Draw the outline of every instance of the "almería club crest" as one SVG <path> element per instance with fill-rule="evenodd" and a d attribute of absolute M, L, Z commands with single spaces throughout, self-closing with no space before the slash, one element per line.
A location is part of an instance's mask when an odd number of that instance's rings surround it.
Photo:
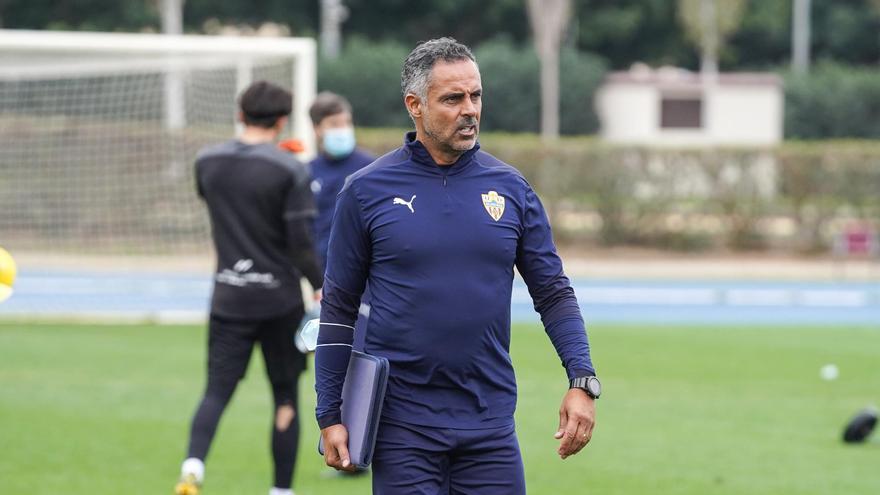
<path fill-rule="evenodd" d="M 485 194 L 481 194 L 484 207 L 492 219 L 497 222 L 503 215 L 505 207 L 505 199 L 502 195 L 501 197 L 496 191 L 492 190 Z"/>

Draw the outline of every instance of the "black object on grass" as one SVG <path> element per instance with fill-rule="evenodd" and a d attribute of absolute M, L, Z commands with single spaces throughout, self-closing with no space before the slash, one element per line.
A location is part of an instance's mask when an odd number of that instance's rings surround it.
<path fill-rule="evenodd" d="M 872 408 L 868 408 L 861 411 L 848 423 L 843 435 L 843 441 L 847 443 L 862 443 L 870 436 L 878 421 L 878 417 L 877 410 Z"/>

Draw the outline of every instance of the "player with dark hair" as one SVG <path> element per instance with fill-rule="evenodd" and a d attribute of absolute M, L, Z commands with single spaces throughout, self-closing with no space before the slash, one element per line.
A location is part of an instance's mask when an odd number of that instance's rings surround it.
<path fill-rule="evenodd" d="M 373 492 L 384 495 L 451 493 L 517 495 L 526 493 L 523 467 L 514 425 L 516 383 L 510 356 L 510 310 L 514 269 L 521 274 L 570 380 L 559 411 L 558 454 L 564 459 L 579 452 L 591 438 L 594 422 L 594 401 L 600 394 L 580 308 L 556 250 L 545 211 L 534 190 L 517 170 L 481 150 L 477 141 L 482 101 L 481 75 L 470 49 L 448 37 L 420 43 L 405 60 L 401 80 L 403 99 L 417 130 L 406 135 L 404 144 L 350 177 L 338 198 L 329 243 L 316 361 L 317 419 L 322 432 L 327 465 L 349 471 L 348 431 L 341 421 L 341 394 L 353 342 L 353 327 L 364 286 L 369 285 L 371 310 L 366 326 L 364 352 L 389 359 L 389 378 L 373 458 Z"/>
<path fill-rule="evenodd" d="M 199 153 L 195 168 L 198 193 L 208 206 L 217 258 L 209 326 L 207 383 L 203 397 L 193 418 L 188 452 L 176 490 L 179 495 L 197 495 L 204 478 L 205 461 L 220 418 L 238 383 L 244 377 L 254 345 L 259 343 L 273 394 L 275 411 L 271 426 L 274 482 L 270 495 L 290 495 L 299 435 L 298 400 L 298 379 L 306 364 L 305 356 L 296 349 L 292 338 L 304 314 L 300 280 L 304 276 L 314 288 L 321 289 L 323 279 L 314 251 L 311 224 L 315 212 L 307 168 L 290 154 L 277 148 L 274 143 L 288 121 L 292 102 L 290 91 L 261 80 L 252 84 L 239 98 L 239 119 L 246 127 L 238 139 L 206 148 Z"/>

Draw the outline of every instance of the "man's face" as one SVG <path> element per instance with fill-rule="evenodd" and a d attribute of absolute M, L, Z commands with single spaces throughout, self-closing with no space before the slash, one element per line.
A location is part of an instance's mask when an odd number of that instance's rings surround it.
<path fill-rule="evenodd" d="M 422 123 L 426 135 L 441 152 L 453 155 L 458 155 L 473 148 L 477 141 L 481 111 L 481 101 L 482 89 L 479 71 L 474 61 L 464 60 L 453 62 L 437 61 L 433 67 L 425 101 L 422 106 Z"/>

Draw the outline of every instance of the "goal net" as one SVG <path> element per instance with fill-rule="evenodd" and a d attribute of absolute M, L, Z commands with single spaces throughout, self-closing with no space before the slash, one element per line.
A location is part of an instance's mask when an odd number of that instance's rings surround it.
<path fill-rule="evenodd" d="M 295 111 L 286 135 L 303 140 L 307 156 L 314 148 L 307 108 L 314 96 L 316 83 L 315 44 L 311 39 L 281 38 L 241 38 L 177 35 L 45 32 L 0 30 L 0 173 L 0 245 L 16 254 L 151 256 L 210 254 L 208 216 L 194 193 L 192 163 L 198 149 L 206 144 L 229 139 L 235 134 L 236 97 L 252 81 L 265 79 L 293 89 Z"/>
<path fill-rule="evenodd" d="M 236 132 L 236 98 L 253 80 L 268 80 L 292 89 L 294 113 L 285 135 L 303 140 L 306 149 L 301 158 L 308 158 L 315 148 L 306 109 L 314 97 L 316 84 L 315 43 L 310 39 L 278 38 L 246 38 L 0 30 L 0 244 L 18 260 L 20 270 L 13 296 L 0 306 L 0 318 L 79 318 L 199 320 L 205 316 L 213 261 L 207 212 L 194 191 L 193 163 L 197 151 L 206 144 L 231 139 Z"/>

